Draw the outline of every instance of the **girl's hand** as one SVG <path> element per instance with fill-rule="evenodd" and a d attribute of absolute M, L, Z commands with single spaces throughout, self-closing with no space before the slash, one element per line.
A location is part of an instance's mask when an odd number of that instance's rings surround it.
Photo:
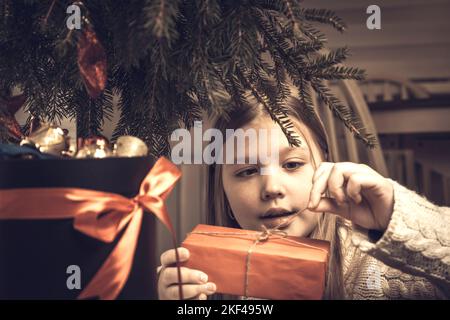
<path fill-rule="evenodd" d="M 348 162 L 335 163 L 327 162 L 322 162 L 315 172 L 313 178 L 313 184 L 310 196 L 309 210 L 320 212 L 328 212 L 337 214 L 359 225 L 364 228 L 385 231 L 389 223 L 393 210 L 394 198 L 393 187 L 389 181 L 367 165 Z M 320 197 L 328 190 L 332 198 Z"/>
<path fill-rule="evenodd" d="M 160 300 L 179 300 L 178 275 L 176 267 L 172 266 L 176 264 L 175 248 L 162 253 L 161 258 L 161 266 L 156 270 L 159 274 L 158 285 L 158 295 Z M 207 299 L 207 295 L 210 295 L 214 293 L 216 289 L 216 284 L 207 281 L 209 277 L 204 273 L 200 271 L 187 268 L 181 266 L 181 276 L 183 283 L 182 287 L 184 299 L 205 300 Z M 180 257 L 180 262 L 186 261 L 189 257 L 189 251 L 185 248 L 180 247 L 178 249 Z"/>

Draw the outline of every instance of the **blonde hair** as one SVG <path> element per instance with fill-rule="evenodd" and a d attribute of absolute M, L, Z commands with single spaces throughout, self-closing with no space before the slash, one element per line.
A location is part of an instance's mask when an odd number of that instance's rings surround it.
<path fill-rule="evenodd" d="M 339 238 L 338 229 L 342 222 L 337 215 L 323 213 L 319 216 L 317 225 L 309 237 L 329 241 L 331 246 L 329 263 L 327 273 L 326 282 L 325 299 L 340 299 L 344 298 L 342 267 L 342 260 L 341 243 Z M 213 225 L 217 225 L 236 228 L 241 228 L 234 218 L 223 187 L 222 176 L 222 165 L 218 164 L 213 164 L 208 167 L 208 180 L 206 184 L 207 200 L 206 205 L 207 219 L 207 223 Z M 299 128 L 309 148 L 314 168 L 318 165 L 314 156 L 311 146 L 314 146 L 319 153 L 320 158 L 326 161 L 331 161 L 328 149 L 327 136 L 323 125 L 318 116 L 313 116 L 307 113 L 304 107 L 298 99 L 291 97 L 286 105 L 288 113 L 292 120 L 297 120 L 305 125 L 311 134 L 308 134 Z M 213 127 L 220 130 L 223 134 L 226 129 L 236 129 L 242 127 L 256 118 L 266 114 L 265 108 L 255 102 L 243 108 L 235 107 L 225 116 L 220 117 L 216 119 Z"/>

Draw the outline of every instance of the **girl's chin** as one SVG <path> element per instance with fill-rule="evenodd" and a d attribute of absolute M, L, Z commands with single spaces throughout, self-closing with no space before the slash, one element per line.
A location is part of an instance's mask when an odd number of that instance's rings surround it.
<path fill-rule="evenodd" d="M 292 222 L 285 227 L 280 229 L 285 232 L 290 236 L 301 237 L 305 237 L 309 235 L 311 233 L 308 230 L 307 226 L 304 225 L 304 221 L 303 221 L 299 219 L 294 219 Z"/>
<path fill-rule="evenodd" d="M 310 231 L 305 220 L 300 217 L 296 217 L 289 221 L 289 219 L 282 219 L 282 218 L 264 221 L 263 225 L 264 224 L 266 228 L 270 229 L 274 228 L 278 226 L 278 229 L 287 233 L 288 236 L 305 237 L 310 234 Z M 250 228 L 256 230 L 262 230 L 261 225 L 256 228 Z"/>

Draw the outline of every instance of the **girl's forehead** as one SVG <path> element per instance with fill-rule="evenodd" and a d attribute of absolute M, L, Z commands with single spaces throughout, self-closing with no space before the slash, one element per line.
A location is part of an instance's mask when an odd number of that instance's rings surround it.
<path fill-rule="evenodd" d="M 271 137 L 276 137 L 280 146 L 280 148 L 284 148 L 290 145 L 284 133 L 278 124 L 269 117 L 264 115 L 260 117 L 256 118 L 241 128 L 245 131 L 249 129 L 252 129 L 256 131 L 256 133 L 267 131 L 269 140 L 271 136 L 270 134 L 273 129 L 275 134 Z M 308 134 L 309 132 L 307 127 L 300 121 L 294 118 L 290 118 L 294 126 L 291 129 L 295 137 L 301 141 L 300 148 L 304 149 L 308 149 L 306 142 L 305 134 L 309 136 Z M 258 137 L 263 137 L 264 135 L 258 134 Z M 270 143 L 270 141 L 267 142 Z"/>
<path fill-rule="evenodd" d="M 281 156 L 283 158 L 294 153 L 302 158 L 309 159 L 310 151 L 307 142 L 308 141 L 302 133 L 306 131 L 298 125 L 302 125 L 297 121 L 293 121 L 294 127 L 293 126 L 294 136 L 301 141 L 300 147 L 290 146 L 288 141 L 284 133 L 278 124 L 274 122 L 270 117 L 263 119 L 259 118 L 235 130 L 243 130 L 240 132 L 235 131 L 233 135 L 227 137 L 224 150 L 225 158 L 229 159 L 233 158 L 234 160 L 230 165 L 249 163 L 249 158 L 260 159 L 261 156 L 278 154 L 278 160 Z M 253 134 L 249 134 L 249 130 L 253 130 Z M 241 140 L 241 144 L 237 143 Z"/>

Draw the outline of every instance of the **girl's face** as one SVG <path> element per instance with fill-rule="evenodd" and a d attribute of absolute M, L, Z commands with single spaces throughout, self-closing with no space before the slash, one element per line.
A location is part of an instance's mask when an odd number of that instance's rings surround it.
<path fill-rule="evenodd" d="M 252 127 L 258 133 L 260 129 L 266 129 L 270 140 L 270 129 L 276 130 L 277 147 L 279 154 L 279 161 L 262 164 L 259 158 L 257 164 L 236 164 L 223 164 L 222 176 L 224 190 L 236 220 L 243 229 L 256 230 L 261 230 L 264 224 L 268 229 L 283 223 L 280 229 L 294 236 L 308 236 L 317 225 L 319 214 L 305 210 L 288 223 L 289 218 L 295 213 L 307 207 L 312 186 L 312 179 L 314 172 L 313 158 L 308 148 L 305 138 L 298 129 L 299 126 L 302 132 L 306 135 L 318 166 L 322 159 L 321 154 L 316 144 L 312 140 L 309 129 L 300 122 L 293 120 L 297 136 L 302 142 L 301 147 L 290 147 L 286 138 L 280 127 L 267 116 L 263 116 L 254 120 L 241 129 L 246 130 Z M 263 167 L 269 174 L 259 174 Z M 249 157 L 249 149 L 246 144 L 246 156 Z M 257 135 L 258 145 L 260 145 L 259 139 L 264 138 Z"/>

